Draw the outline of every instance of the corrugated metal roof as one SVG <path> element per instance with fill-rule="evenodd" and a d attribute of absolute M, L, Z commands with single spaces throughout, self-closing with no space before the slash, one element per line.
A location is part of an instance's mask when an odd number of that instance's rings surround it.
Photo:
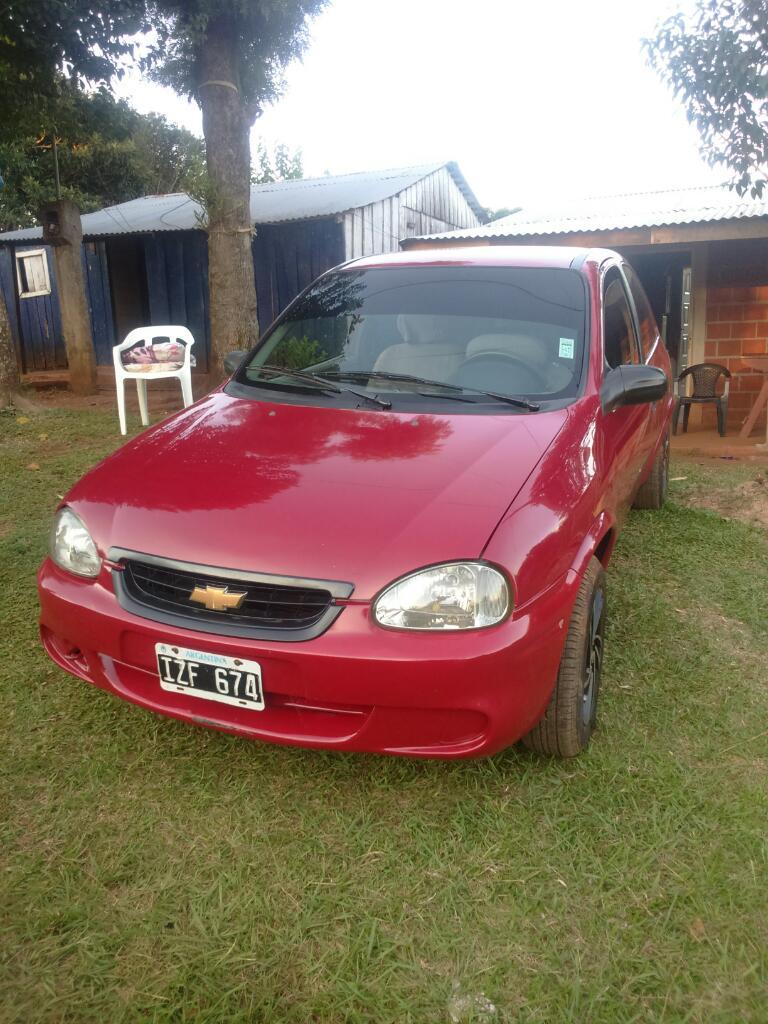
<path fill-rule="evenodd" d="M 515 213 L 480 227 L 423 236 L 420 240 L 467 240 L 497 238 L 511 239 L 529 236 L 556 235 L 697 223 L 768 216 L 768 191 L 763 199 L 755 199 L 748 195 L 741 197 L 727 186 L 708 186 L 661 191 L 594 197 L 554 202 L 541 209 L 523 208 Z"/>
<path fill-rule="evenodd" d="M 484 211 L 455 163 L 435 163 L 405 168 L 285 181 L 252 186 L 250 207 L 252 223 L 267 224 L 329 216 L 365 206 L 395 195 L 445 165 L 475 213 L 482 218 Z M 81 216 L 84 237 L 95 238 L 119 234 L 191 230 L 201 227 L 202 208 L 184 192 L 166 195 L 150 195 Z M 0 243 L 40 239 L 43 233 L 39 227 L 0 234 Z"/>

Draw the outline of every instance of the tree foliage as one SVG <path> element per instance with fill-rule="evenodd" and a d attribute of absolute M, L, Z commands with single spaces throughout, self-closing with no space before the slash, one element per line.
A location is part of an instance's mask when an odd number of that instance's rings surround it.
<path fill-rule="evenodd" d="M 512 215 L 520 211 L 521 207 L 505 207 L 494 209 L 490 208 L 485 208 L 485 213 L 487 222 L 492 222 Z"/>
<path fill-rule="evenodd" d="M 677 12 L 661 24 L 654 38 L 644 41 L 651 63 L 686 105 L 688 119 L 695 124 L 701 136 L 703 154 L 711 165 L 725 165 L 732 173 L 734 186 L 741 195 L 750 189 L 753 195 L 761 195 L 767 181 L 768 155 L 768 0 L 698 0 L 690 17 Z"/>
<path fill-rule="evenodd" d="M 239 91 L 246 119 L 251 125 L 262 111 L 265 105 L 279 96 L 282 90 L 284 72 L 288 65 L 303 54 L 308 40 L 308 19 L 327 5 L 327 0 L 183 0 L 147 0 L 147 8 L 156 31 L 156 42 L 145 59 L 145 65 L 156 79 L 171 86 L 179 93 L 199 101 L 203 51 L 211 29 L 226 22 L 230 27 L 236 49 L 235 58 L 238 81 L 233 83 Z"/>
<path fill-rule="evenodd" d="M 16 121 L 5 127 L 0 137 L 0 172 L 5 182 L 0 194 L 0 232 L 34 225 L 39 207 L 56 196 L 53 139 L 55 133 L 62 196 L 73 200 L 84 213 L 149 194 L 187 192 L 196 198 L 205 197 L 205 152 L 203 140 L 157 114 L 140 115 L 124 101 L 118 101 L 104 88 L 86 94 L 62 80 L 55 96 L 52 92 L 44 103 L 29 110 L 23 122 Z M 252 181 L 258 183 L 303 177 L 301 153 L 279 143 L 271 152 L 262 140 L 256 144 Z"/>
<path fill-rule="evenodd" d="M 25 116 L 30 107 L 58 96 L 62 75 L 74 84 L 107 84 L 124 70 L 125 64 L 136 52 L 137 42 L 132 36 L 149 28 L 145 0 L 28 0 L 5 0 L 0 6 L 0 76 L 3 82 L 3 119 L 6 124 L 15 116 Z"/>
<path fill-rule="evenodd" d="M 299 179 L 303 177 L 303 163 L 301 149 L 292 151 L 284 144 L 277 144 L 271 154 L 264 140 L 259 140 L 256 145 L 255 159 L 251 174 L 251 183 L 256 184 L 262 184 L 277 181 Z"/>
<path fill-rule="evenodd" d="M 31 105 L 58 97 L 63 75 L 75 84 L 107 85 L 131 65 L 141 45 L 150 41 L 142 61 L 145 70 L 180 93 L 198 99 L 201 52 L 213 22 L 227 21 L 233 28 L 239 77 L 237 84 L 251 124 L 265 105 L 281 94 L 285 67 L 305 52 L 308 20 L 326 6 L 329 0 L 5 0 L 0 7 L 0 78 L 3 83 L 3 120 L 6 124 L 18 107 L 25 116 Z M 137 33 L 151 33 L 140 41 Z"/>
<path fill-rule="evenodd" d="M 204 149 L 202 140 L 156 114 L 143 117 L 122 101 L 117 101 L 104 89 L 85 94 L 63 82 L 57 98 L 52 96 L 39 108 L 30 111 L 26 119 L 6 129 L 0 137 L 0 169 L 6 185 L 0 193 L 0 230 L 9 230 L 34 224 L 39 207 L 56 196 L 53 139 L 55 133 L 62 197 L 73 199 L 84 213 L 148 194 L 199 190 L 204 171 Z"/>

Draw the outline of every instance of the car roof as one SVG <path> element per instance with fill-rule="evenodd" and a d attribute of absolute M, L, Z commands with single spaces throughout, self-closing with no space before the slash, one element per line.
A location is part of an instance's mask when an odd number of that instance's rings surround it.
<path fill-rule="evenodd" d="M 498 267 L 503 266 L 569 268 L 580 265 L 589 258 L 599 256 L 598 263 L 609 254 L 604 250 L 596 250 L 583 247 L 553 246 L 535 246 L 484 245 L 457 247 L 439 247 L 363 257 L 346 264 L 346 268 L 355 270 L 372 268 L 424 266 L 475 266 Z"/>

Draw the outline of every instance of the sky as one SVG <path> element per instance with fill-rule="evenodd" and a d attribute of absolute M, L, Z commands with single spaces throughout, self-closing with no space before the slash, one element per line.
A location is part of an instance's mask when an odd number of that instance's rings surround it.
<path fill-rule="evenodd" d="M 558 199 L 719 183 L 725 172 L 709 168 L 699 153 L 697 132 L 686 120 L 683 108 L 647 64 L 641 42 L 662 18 L 681 6 L 668 0 L 430 0 L 336 0 L 312 23 L 310 44 L 302 63 L 289 67 L 283 96 L 266 110 L 253 129 L 252 138 L 302 149 L 305 176 L 390 168 L 455 159 L 482 204 L 493 209 L 521 206 L 537 210 Z M 115 90 L 144 114 L 155 110 L 201 135 L 200 109 L 161 87 L 130 73 Z"/>

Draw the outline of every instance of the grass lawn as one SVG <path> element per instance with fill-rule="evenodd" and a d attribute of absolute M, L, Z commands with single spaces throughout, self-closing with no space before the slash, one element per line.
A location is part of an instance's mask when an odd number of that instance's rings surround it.
<path fill-rule="evenodd" d="M 691 505 L 704 483 L 727 491 L 757 469 L 675 465 L 670 505 L 661 513 L 633 512 L 610 569 L 608 650 L 599 732 L 587 756 L 567 763 L 546 762 L 517 748 L 483 762 L 444 763 L 320 753 L 264 746 L 159 718 L 67 676 L 45 658 L 37 642 L 35 580 L 56 499 L 87 467 L 120 443 L 113 411 L 50 411 L 27 417 L 0 415 L 0 1018 L 5 1024 L 51 1022 L 200 1024 L 477 1021 L 612 1024 L 619 1022 L 766 1022 L 768 1018 L 768 876 L 765 863 L 768 810 L 768 532 Z"/>

